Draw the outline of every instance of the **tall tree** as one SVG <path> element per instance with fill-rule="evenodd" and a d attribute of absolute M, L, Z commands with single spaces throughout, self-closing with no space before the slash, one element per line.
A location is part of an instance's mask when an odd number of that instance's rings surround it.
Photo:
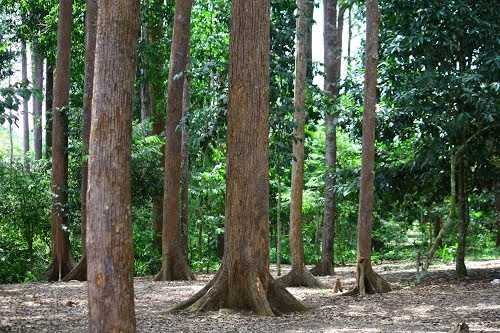
<path fill-rule="evenodd" d="M 184 77 L 186 73 L 189 55 L 191 11 L 192 7 L 192 0 L 181 1 L 177 0 L 176 4 L 170 62 L 170 67 L 167 96 L 167 108 L 165 158 L 165 169 L 162 238 L 162 266 L 160 271 L 154 279 L 158 281 L 195 279 L 189 267 L 181 245 L 180 196 L 181 151 L 182 131 L 177 130 L 182 118 Z"/>
<path fill-rule="evenodd" d="M 45 101 L 45 117 L 46 121 L 45 154 L 45 158 L 49 159 L 51 155 L 52 139 L 52 118 L 53 98 L 54 76 L 54 70 L 53 65 L 50 59 L 46 57 L 46 68 Z"/>
<path fill-rule="evenodd" d="M 86 195 L 88 187 L 88 163 L 91 117 L 93 92 L 94 70 L 95 53 L 96 43 L 97 23 L 98 5 L 97 0 L 86 0 L 85 31 L 85 75 L 83 107 L 82 136 L 82 153 L 81 190 L 81 214 L 82 252 L 82 256 L 79 262 L 69 274 L 64 277 L 64 281 L 75 280 L 85 281 L 87 277 L 86 235 L 87 229 L 87 197 Z"/>
<path fill-rule="evenodd" d="M 335 104 L 332 110 L 326 110 L 325 115 L 326 138 L 325 151 L 325 164 L 326 168 L 323 218 L 322 243 L 322 250 L 321 259 L 311 271 L 312 274 L 322 276 L 331 275 L 335 274 L 333 262 L 334 256 L 334 228 L 336 221 L 336 195 L 335 190 L 336 180 L 335 176 L 336 170 L 336 155 L 337 151 L 336 134 L 336 128 L 337 108 Z M 325 69 L 324 90 L 327 95 L 336 103 L 338 95 L 341 65 L 342 45 L 343 19 L 345 10 L 343 6 L 340 7 L 337 15 L 337 0 L 325 0 L 323 4 L 324 8 L 324 63 Z"/>
<path fill-rule="evenodd" d="M 25 172 L 29 172 L 30 168 L 29 163 L 29 158 L 28 154 L 30 149 L 29 138 L 29 114 L 28 99 L 24 97 L 22 102 L 23 106 L 23 168 Z M 27 48 L 26 41 L 22 40 L 21 43 L 22 72 L 22 78 L 23 84 L 28 85 L 27 66 Z"/>
<path fill-rule="evenodd" d="M 52 205 L 51 233 L 52 245 L 52 264 L 46 272 L 46 276 L 49 281 L 59 280 L 67 274 L 75 265 L 71 255 L 69 239 L 66 229 L 68 220 L 65 210 L 67 202 L 68 168 L 68 157 L 67 153 L 68 143 L 68 119 L 67 114 L 69 106 L 70 74 L 71 38 L 72 18 L 72 0 L 60 0 L 58 18 L 58 33 L 56 63 L 56 71 L 54 87 L 52 143 L 52 171 L 51 184 L 53 196 Z"/>
<path fill-rule="evenodd" d="M 374 168 L 375 146 L 375 114 L 377 99 L 378 34 L 379 33 L 380 17 L 377 0 L 366 0 L 366 34 L 365 59 L 364 104 L 362 136 L 362 157 L 357 234 L 357 267 L 356 284 L 353 290 L 347 293 L 347 295 L 386 292 L 391 290 L 390 284 L 374 271 L 371 264 L 371 247 L 373 208 L 374 190 Z"/>
<path fill-rule="evenodd" d="M 100 1 L 98 6 L 95 60 L 90 141 L 89 176 L 89 187 L 93 190 L 87 192 L 87 236 L 89 332 L 135 332 L 136 326 L 134 307 L 133 268 L 133 249 L 132 238 L 130 164 L 131 160 L 133 83 L 134 77 L 138 27 L 139 0 L 132 1 Z"/>
<path fill-rule="evenodd" d="M 222 308 L 252 311 L 260 315 L 270 316 L 307 309 L 287 291 L 276 283 L 269 273 L 269 220 L 268 127 L 269 105 L 269 62 L 270 0 L 235 0 L 232 4 L 232 21 L 230 33 L 229 68 L 229 97 L 227 117 L 227 155 L 225 249 L 222 266 L 212 280 L 201 290 L 191 298 L 175 307 L 179 310 L 186 309 L 192 312 L 216 310 Z"/>
<path fill-rule="evenodd" d="M 188 117 L 190 106 L 190 85 L 189 78 L 185 75 L 183 86 L 182 124 L 181 153 L 181 191 L 180 195 L 181 205 L 180 213 L 181 233 L 181 243 L 184 255 L 188 260 L 189 243 L 188 245 L 189 233 L 189 158 L 189 130 Z"/>
<path fill-rule="evenodd" d="M 33 139 L 34 143 L 35 159 L 38 160 L 42 158 L 42 98 L 35 94 L 33 100 Z M 44 90 L 43 89 L 43 75 L 44 71 L 43 64 L 43 54 L 39 44 L 36 40 L 33 44 L 32 51 L 32 70 L 33 84 L 34 88 L 40 91 Z"/>
<path fill-rule="evenodd" d="M 303 225 L 302 216 L 303 187 L 304 179 L 304 152 L 305 130 L 306 94 L 307 62 L 307 43 L 308 25 L 306 12 L 309 0 L 297 0 L 298 13 L 296 23 L 296 49 L 295 72 L 294 95 L 294 119 L 296 126 L 294 131 L 293 154 L 291 184 L 290 213 L 290 225 L 289 238 L 292 264 L 291 271 L 277 281 L 284 286 L 293 286 L 326 287 L 311 274 L 305 267 L 304 248 L 302 234 Z"/>

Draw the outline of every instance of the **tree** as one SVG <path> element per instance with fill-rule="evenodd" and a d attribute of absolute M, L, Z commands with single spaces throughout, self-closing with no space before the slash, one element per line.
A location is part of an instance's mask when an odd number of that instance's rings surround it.
<path fill-rule="evenodd" d="M 374 271 L 371 264 L 371 245 L 373 209 L 374 185 L 375 130 L 375 112 L 377 100 L 377 76 L 378 54 L 378 38 L 380 19 L 377 0 L 366 0 L 366 34 L 365 59 L 364 104 L 362 138 L 362 158 L 357 231 L 358 235 L 357 240 L 357 264 L 356 287 L 346 294 L 359 294 L 387 292 L 391 290 L 390 284 Z"/>
<path fill-rule="evenodd" d="M 26 173 L 28 173 L 30 169 L 29 160 L 28 154 L 30 149 L 29 138 L 29 114 L 28 99 L 23 97 L 23 168 Z M 22 39 L 21 44 L 22 71 L 22 78 L 23 84 L 28 85 L 27 66 L 27 48 L 26 41 Z"/>
<path fill-rule="evenodd" d="M 325 112 L 326 139 L 325 150 L 325 164 L 326 168 L 323 218 L 322 245 L 321 259 L 311 271 L 312 274 L 323 276 L 335 274 L 333 262 L 334 256 L 334 229 L 336 218 L 336 195 L 335 190 L 336 180 L 335 176 L 336 168 L 336 155 L 337 151 L 336 134 L 336 122 L 337 114 L 335 105 L 332 110 Z M 338 88 L 340 77 L 342 46 L 343 18 L 345 9 L 342 5 L 337 13 L 337 1 L 333 0 L 325 0 L 323 4 L 324 8 L 324 55 L 325 71 L 324 90 L 329 98 L 333 99 L 334 103 L 338 100 Z"/>
<path fill-rule="evenodd" d="M 222 266 L 212 280 L 201 290 L 191 298 L 175 307 L 175 309 L 196 312 L 228 308 L 238 310 L 249 310 L 261 315 L 271 316 L 294 311 L 302 311 L 307 309 L 287 291 L 276 283 L 269 273 L 269 198 L 268 150 L 269 76 L 269 32 L 270 0 L 234 0 L 232 6 L 232 21 L 230 35 L 229 78 L 229 97 L 227 117 L 227 165 L 226 188 L 225 250 Z"/>
<path fill-rule="evenodd" d="M 49 58 L 46 58 L 46 71 L 45 108 L 46 129 L 45 148 L 45 158 L 49 159 L 51 155 L 52 139 L 52 118 L 53 98 L 54 76 L 54 69 L 52 64 Z"/>
<path fill-rule="evenodd" d="M 75 280 L 85 281 L 87 277 L 86 235 L 87 225 L 87 204 L 88 176 L 88 160 L 90 135 L 92 102 L 93 94 L 94 69 L 97 25 L 97 17 L 98 7 L 97 0 L 86 0 L 85 31 L 85 75 L 83 106 L 82 135 L 83 144 L 82 151 L 81 193 L 81 223 L 82 245 L 82 256 L 80 260 L 73 270 L 64 277 L 64 281 Z"/>
<path fill-rule="evenodd" d="M 52 143 L 52 177 L 51 186 L 53 195 L 51 229 L 52 249 L 52 263 L 45 275 L 49 281 L 59 280 L 72 270 L 74 264 L 70 249 L 69 237 L 66 231 L 68 221 L 65 209 L 67 202 L 68 168 L 68 157 L 67 153 L 68 141 L 68 123 L 67 114 L 69 106 L 70 72 L 71 38 L 72 14 L 72 1 L 60 0 L 59 7 L 58 34 L 56 64 L 56 71 L 54 87 Z"/>
<path fill-rule="evenodd" d="M 304 152 L 305 130 L 306 96 L 307 60 L 307 33 L 308 33 L 306 12 L 307 8 L 307 0 L 297 0 L 298 14 L 296 21 L 296 52 L 295 71 L 294 104 L 295 108 L 294 115 L 294 119 L 296 126 L 294 131 L 293 154 L 291 184 L 290 213 L 290 229 L 289 236 L 292 268 L 290 272 L 278 279 L 278 282 L 284 286 L 293 286 L 326 287 L 316 279 L 312 275 L 305 267 L 304 250 L 302 234 L 302 207 L 304 175 Z"/>
<path fill-rule="evenodd" d="M 35 159 L 38 160 L 42 158 L 42 98 L 35 95 L 33 101 L 33 139 L 34 143 Z M 32 71 L 33 75 L 33 83 L 34 87 L 40 91 L 44 90 L 43 89 L 43 60 L 44 60 L 42 51 L 39 44 L 36 40 L 33 44 L 32 51 L 32 61 L 33 67 Z"/>
<path fill-rule="evenodd" d="M 100 2 L 98 7 L 94 78 L 92 108 L 92 120 L 89 149 L 89 186 L 92 190 L 87 192 L 87 236 L 89 332 L 135 332 L 135 326 L 133 276 L 133 248 L 132 239 L 130 167 L 131 157 L 133 88 L 138 27 L 139 1 L 116 1 L 114 2 Z"/>
<path fill-rule="evenodd" d="M 167 120 L 165 154 L 165 168 L 162 239 L 162 266 L 160 271 L 154 279 L 158 281 L 194 279 L 194 276 L 190 270 L 181 243 L 181 230 L 180 211 L 181 151 L 182 131 L 177 130 L 182 118 L 184 77 L 186 73 L 189 55 L 190 23 L 191 18 L 192 0 L 176 1 L 175 16 L 171 52 L 167 99 Z"/>

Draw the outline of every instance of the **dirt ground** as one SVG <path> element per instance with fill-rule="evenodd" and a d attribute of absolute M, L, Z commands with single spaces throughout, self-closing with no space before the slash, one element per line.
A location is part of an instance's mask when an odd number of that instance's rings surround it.
<path fill-rule="evenodd" d="M 291 292 L 311 309 L 307 312 L 272 318 L 261 318 L 248 313 L 227 313 L 215 312 L 199 314 L 188 314 L 170 313 L 167 309 L 198 291 L 213 275 L 198 275 L 195 282 L 153 282 L 151 278 L 135 278 L 137 332 L 176 332 L 180 333 L 211 332 L 286 332 L 290 333 L 321 332 L 448 332 L 452 326 L 462 321 L 469 325 L 471 332 L 500 332 L 500 285 L 492 285 L 491 280 L 500 278 L 500 259 L 487 261 L 468 261 L 469 276 L 466 280 L 459 282 L 453 278 L 454 265 L 433 266 L 429 274 L 418 284 L 414 284 L 415 268 L 407 264 L 386 264 L 375 266 L 375 270 L 382 274 L 393 286 L 395 290 L 389 293 L 358 297 L 345 297 L 334 293 L 332 289 L 289 288 Z M 0 285 L 0 332 L 87 332 L 87 283 L 77 282 L 62 283 L 41 283 Z M 319 278 L 333 287 L 337 276 L 341 280 L 344 290 L 354 285 L 355 267 L 338 267 L 336 277 Z"/>

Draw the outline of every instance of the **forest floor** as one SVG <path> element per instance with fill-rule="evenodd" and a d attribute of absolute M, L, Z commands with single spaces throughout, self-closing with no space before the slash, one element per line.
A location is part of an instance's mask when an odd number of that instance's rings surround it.
<path fill-rule="evenodd" d="M 428 275 L 422 278 L 420 283 L 415 283 L 415 266 L 407 263 L 394 263 L 373 266 L 376 270 L 392 284 L 394 291 L 388 293 L 358 297 L 347 297 L 336 294 L 330 289 L 288 288 L 294 295 L 311 309 L 306 312 L 271 318 L 263 318 L 247 313 L 230 313 L 212 312 L 200 314 L 186 314 L 172 313 L 167 310 L 178 302 L 187 298 L 205 285 L 213 275 L 209 274 L 199 274 L 194 282 L 153 282 L 151 278 L 135 278 L 135 306 L 138 332 L 174 332 L 178 333 L 213 332 L 286 332 L 290 333 L 313 332 L 448 332 L 452 326 L 462 321 L 466 322 L 472 332 L 500 332 L 500 285 L 492 285 L 491 280 L 500 278 L 500 259 L 485 261 L 467 261 L 469 277 L 462 281 L 454 279 L 454 264 L 432 266 Z M 87 283 L 77 282 L 63 283 L 39 283 L 0 285 L 0 332 L 35 332 L 39 333 L 66 332 L 87 332 Z M 338 277 L 341 281 L 345 291 L 354 285 L 355 267 L 337 267 L 337 276 L 319 278 L 332 287 Z"/>

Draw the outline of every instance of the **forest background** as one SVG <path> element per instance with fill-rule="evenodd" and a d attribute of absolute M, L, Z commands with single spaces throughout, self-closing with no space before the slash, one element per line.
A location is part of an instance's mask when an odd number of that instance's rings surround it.
<path fill-rule="evenodd" d="M 417 261 L 426 254 L 447 221 L 451 222 L 444 239 L 438 245 L 437 260 L 454 261 L 458 249 L 460 230 L 467 235 L 465 251 L 470 258 L 500 257 L 498 114 L 500 62 L 496 1 L 414 1 L 381 1 L 380 55 L 377 118 L 375 200 L 373 239 L 373 261 L 398 260 Z M 15 1 L 1 0 L 0 9 L 0 169 L 0 283 L 26 282 L 39 279 L 51 264 L 51 117 L 34 106 L 22 106 L 27 99 L 49 102 L 57 38 L 57 2 L 32 0 Z M 321 256 L 322 222 L 325 190 L 335 192 L 337 199 L 335 225 L 335 265 L 353 264 L 356 260 L 356 236 L 361 158 L 361 119 L 363 111 L 363 48 L 353 47 L 353 38 L 361 39 L 365 16 L 363 2 L 348 1 L 339 3 L 345 10 L 343 73 L 338 96 L 331 99 L 311 77 L 322 77 L 322 66 L 316 61 L 311 64 L 307 92 L 303 218 L 303 237 L 306 264 L 316 264 Z M 219 267 L 223 251 L 225 203 L 227 76 L 230 7 L 227 1 L 195 1 L 192 16 L 189 78 L 191 91 L 189 116 L 183 116 L 182 123 L 189 125 L 189 155 L 187 258 L 193 270 L 213 271 Z M 133 237 L 135 250 L 135 276 L 155 275 L 161 267 L 161 251 L 152 205 L 163 193 L 162 149 L 166 134 L 152 132 L 155 110 L 165 110 L 174 2 L 146 0 L 141 3 L 141 27 L 135 85 L 132 160 Z M 295 1 L 275 0 L 271 8 L 270 208 L 271 262 L 290 263 L 290 251 L 287 233 L 290 202 L 290 185 L 294 121 L 293 88 L 295 52 Z M 63 231 L 69 236 L 73 258 L 81 258 L 81 200 L 82 162 L 87 159 L 82 140 L 83 115 L 85 3 L 80 0 L 73 3 L 70 102 L 68 113 L 68 199 L 62 208 L 68 219 Z M 337 162 L 334 170 L 325 166 L 325 113 L 335 114 L 337 141 Z M 30 50 L 33 74 L 20 83 L 13 74 L 26 49 Z M 28 113 L 34 115 L 29 122 L 37 122 L 26 137 L 21 119 Z M 458 175 L 459 192 L 450 191 L 451 176 Z M 335 187 L 325 189 L 326 175 L 335 175 Z M 155 28 L 160 28 L 163 37 L 157 38 Z"/>

